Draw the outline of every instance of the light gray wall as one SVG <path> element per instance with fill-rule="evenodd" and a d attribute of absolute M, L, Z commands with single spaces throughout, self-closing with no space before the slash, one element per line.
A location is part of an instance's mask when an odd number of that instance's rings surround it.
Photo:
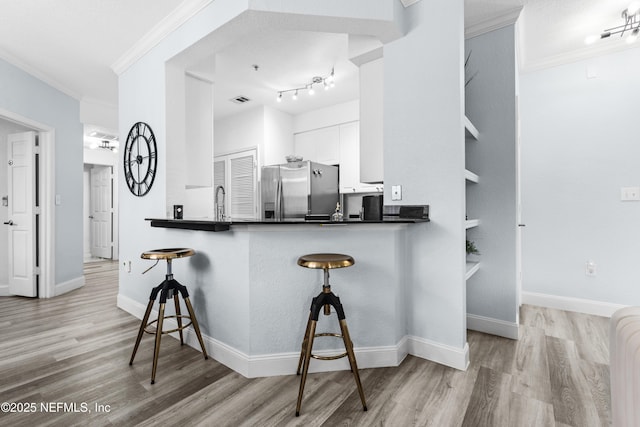
<path fill-rule="evenodd" d="M 640 50 L 635 48 L 625 51 L 522 75 L 520 79 L 521 109 L 523 221 L 527 225 L 523 235 L 523 291 L 629 305 L 640 305 L 640 288 L 636 269 L 640 255 L 640 202 L 620 202 L 620 187 L 640 185 L 640 141 L 638 137 L 638 114 Z M 597 277 L 585 276 L 585 265 L 590 259 L 597 263 Z M 596 78 L 588 78 L 588 73 L 597 74 Z"/>
<path fill-rule="evenodd" d="M 56 258 L 55 263 L 55 283 L 59 284 L 82 277 L 83 247 L 83 228 L 82 223 L 83 201 L 83 149 L 82 136 L 83 128 L 79 120 L 79 102 L 69 96 L 62 93 L 5 61 L 0 58 L 0 108 L 26 118 L 55 128 L 55 193 L 60 196 L 61 204 L 55 207 L 55 233 L 56 237 L 55 248 Z"/>
<path fill-rule="evenodd" d="M 476 315 L 516 323 L 518 310 L 516 263 L 516 116 L 516 70 L 514 25 L 478 36 L 466 41 L 466 51 L 471 53 L 468 65 L 468 73 L 476 75 L 466 88 L 466 115 L 481 133 L 478 142 L 466 142 L 466 168 L 480 176 L 480 183 L 467 183 L 467 213 L 470 219 L 481 219 L 480 226 L 468 230 L 467 234 L 470 240 L 474 241 L 480 252 L 481 269 L 467 282 L 467 313 Z"/>

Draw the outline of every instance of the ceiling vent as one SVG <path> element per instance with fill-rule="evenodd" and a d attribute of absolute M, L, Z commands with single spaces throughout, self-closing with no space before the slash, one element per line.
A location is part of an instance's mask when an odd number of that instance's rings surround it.
<path fill-rule="evenodd" d="M 117 141 L 118 141 L 118 137 L 117 136 L 98 131 L 93 131 L 88 135 L 91 137 L 97 138 L 102 140 Z"/>
<path fill-rule="evenodd" d="M 250 100 L 249 98 L 242 96 L 238 96 L 231 99 L 229 100 L 232 102 L 238 104 L 243 104 L 249 102 Z"/>

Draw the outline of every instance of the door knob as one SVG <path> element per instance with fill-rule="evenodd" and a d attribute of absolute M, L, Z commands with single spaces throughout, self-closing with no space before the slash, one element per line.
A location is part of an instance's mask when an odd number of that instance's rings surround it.
<path fill-rule="evenodd" d="M 10 221 L 4 222 L 5 225 L 9 225 L 12 226 L 17 224 L 14 224 L 12 220 L 8 220 Z"/>
<path fill-rule="evenodd" d="M 92 219 L 95 217 L 92 215 L 91 215 L 87 218 Z"/>

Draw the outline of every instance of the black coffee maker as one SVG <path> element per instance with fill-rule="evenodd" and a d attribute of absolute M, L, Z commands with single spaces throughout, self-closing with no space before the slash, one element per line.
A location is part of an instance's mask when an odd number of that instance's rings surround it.
<path fill-rule="evenodd" d="M 383 195 L 368 195 L 362 197 L 363 220 L 375 220 L 379 221 L 382 220 L 383 214 Z"/>

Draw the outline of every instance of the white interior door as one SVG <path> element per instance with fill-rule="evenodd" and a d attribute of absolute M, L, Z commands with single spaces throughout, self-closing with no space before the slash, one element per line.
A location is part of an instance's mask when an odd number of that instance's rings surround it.
<path fill-rule="evenodd" d="M 37 278 L 35 270 L 35 256 L 36 252 L 35 235 L 36 212 L 35 201 L 36 192 L 35 167 L 36 137 L 35 131 L 8 135 L 7 153 L 8 165 L 8 197 L 9 201 L 8 212 L 8 221 L 4 224 L 9 227 L 8 236 L 8 250 L 9 258 L 8 262 L 9 290 L 10 294 L 32 297 L 37 296 Z"/>
<path fill-rule="evenodd" d="M 112 229 L 113 225 L 112 216 L 113 211 L 112 200 L 112 166 L 92 166 L 90 179 L 91 183 L 90 202 L 90 223 L 91 255 L 95 257 L 112 259 Z"/>

